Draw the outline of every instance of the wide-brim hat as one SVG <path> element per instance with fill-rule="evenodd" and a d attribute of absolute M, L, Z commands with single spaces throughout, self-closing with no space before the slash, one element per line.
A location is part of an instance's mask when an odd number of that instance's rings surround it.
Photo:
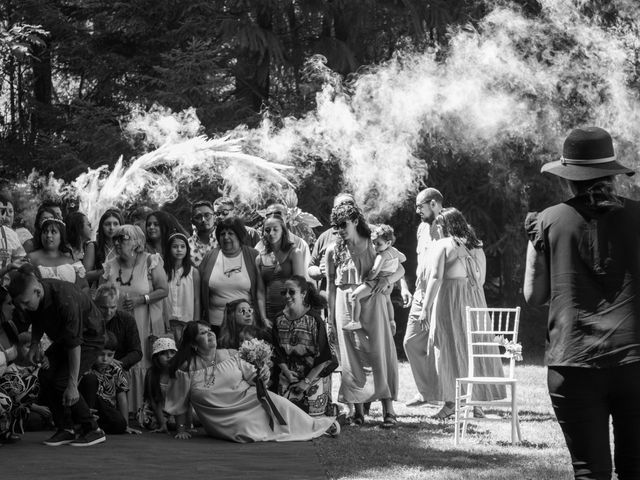
<path fill-rule="evenodd" d="M 542 166 L 541 172 L 555 175 L 573 181 L 582 181 L 622 174 L 635 175 L 634 171 L 617 162 L 615 155 L 611 136 L 604 129 L 597 127 L 575 128 L 564 141 L 563 152 L 561 160 L 550 162 Z"/>

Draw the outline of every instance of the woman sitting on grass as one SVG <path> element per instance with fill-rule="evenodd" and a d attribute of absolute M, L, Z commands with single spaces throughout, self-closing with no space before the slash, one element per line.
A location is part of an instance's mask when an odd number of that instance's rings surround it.
<path fill-rule="evenodd" d="M 209 325 L 190 321 L 184 330 L 181 344 L 170 369 L 170 380 L 164 409 L 170 414 L 176 415 L 177 427 L 176 438 L 183 439 L 191 438 L 185 427 L 185 416 L 191 404 L 207 434 L 213 437 L 243 443 L 262 441 L 301 441 L 316 438 L 324 434 L 337 435 L 341 429 L 334 417 L 312 418 L 289 401 L 272 393 L 267 394 L 287 424 L 274 423 L 270 428 L 269 419 L 258 397 L 254 383 L 258 374 L 264 381 L 268 376 L 268 366 L 257 372 L 254 366 L 242 360 L 237 352 L 217 349 L 216 337 Z"/>

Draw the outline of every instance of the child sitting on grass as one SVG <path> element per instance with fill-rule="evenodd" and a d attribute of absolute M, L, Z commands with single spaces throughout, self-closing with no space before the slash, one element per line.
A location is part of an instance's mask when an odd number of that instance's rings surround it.
<path fill-rule="evenodd" d="M 371 226 L 371 239 L 374 247 L 377 253 L 374 264 L 366 278 L 365 282 L 360 285 L 351 293 L 352 311 L 352 320 L 344 325 L 343 330 L 351 331 L 363 328 L 360 316 L 361 307 L 360 301 L 370 295 L 373 289 L 376 285 L 379 277 L 389 276 L 397 271 L 400 263 L 406 262 L 406 256 L 392 246 L 396 239 L 392 227 L 385 224 Z M 393 305 L 389 294 L 385 295 L 390 322 L 392 326 L 392 330 L 395 330 L 395 326 Z"/>
<path fill-rule="evenodd" d="M 80 383 L 80 389 L 90 409 L 96 413 L 98 417 L 97 422 L 100 428 L 107 434 L 121 434 L 125 433 L 140 434 L 140 431 L 128 426 L 128 408 L 127 393 L 129 388 L 127 379 L 122 369 L 114 360 L 115 352 L 117 348 L 117 339 L 112 332 L 106 331 L 107 338 L 102 351 L 93 366 L 91 371 L 84 376 Z"/>
<path fill-rule="evenodd" d="M 139 421 L 140 425 L 147 429 L 151 430 L 155 433 L 166 433 L 171 429 L 175 429 L 175 423 L 174 418 L 164 412 L 164 408 L 166 393 L 169 382 L 169 364 L 177 350 L 174 339 L 161 337 L 154 342 L 152 348 L 152 365 L 147 371 L 144 384 L 144 406 L 140 408 L 139 417 Z"/>

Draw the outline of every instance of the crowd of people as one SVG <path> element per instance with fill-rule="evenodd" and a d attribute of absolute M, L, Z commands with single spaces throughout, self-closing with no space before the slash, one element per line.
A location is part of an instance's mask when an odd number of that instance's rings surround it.
<path fill-rule="evenodd" d="M 393 247 L 395 236 L 391 226 L 369 224 L 352 195 L 343 192 L 334 198 L 330 227 L 311 246 L 289 230 L 286 206 L 276 203 L 267 206 L 259 230 L 246 226 L 229 198 L 196 201 L 191 208 L 191 235 L 171 213 L 141 207 L 127 216 L 114 207 L 101 216 L 94 241 L 88 216 L 76 211 L 64 215 L 60 204 L 42 203 L 35 216 L 33 231 L 14 227 L 14 204 L 10 195 L 0 192 L 0 267 L 2 311 L 0 329 L 0 443 L 14 443 L 25 428 L 56 428 L 46 445 L 90 446 L 105 441 L 106 434 L 139 433 L 143 428 L 187 439 L 198 425 L 210 436 L 237 442 L 306 440 L 340 433 L 341 426 L 365 424 L 371 402 L 381 401 L 384 428 L 394 428 L 398 421 L 394 407 L 399 387 L 396 327 L 390 294 L 395 285 L 410 311 L 403 343 L 418 393 L 406 406 L 440 402 L 443 406 L 432 418 L 443 420 L 454 415 L 455 379 L 467 374 L 465 307 L 486 307 L 483 289 L 487 264 L 480 240 L 459 209 L 444 206 L 444 196 L 434 188 L 425 188 L 416 196 L 416 211 L 421 221 L 417 233 L 417 264 L 415 290 L 411 295 L 405 279 L 405 255 Z M 529 302 L 550 302 L 547 360 L 551 398 L 573 458 L 577 478 L 591 478 L 591 471 L 611 472 L 611 459 L 608 453 L 608 415 L 613 415 L 619 478 L 638 478 L 640 398 L 637 381 L 640 350 L 638 289 L 640 227 L 637 203 L 613 195 L 612 180 L 617 173 L 634 173 L 615 162 L 610 135 L 600 129 L 574 130 L 565 143 L 562 161 L 546 165 L 542 170 L 568 180 L 576 198 L 526 218 L 530 241 L 524 292 Z M 242 349 L 253 340 L 270 346 L 270 362 L 260 365 L 249 362 Z M 503 376 L 501 361 L 486 357 L 475 368 L 489 377 Z M 474 388 L 478 401 L 505 398 L 504 388 Z M 339 397 L 332 398 L 331 373 L 340 370 Z M 473 415 L 485 416 L 478 407 Z"/>

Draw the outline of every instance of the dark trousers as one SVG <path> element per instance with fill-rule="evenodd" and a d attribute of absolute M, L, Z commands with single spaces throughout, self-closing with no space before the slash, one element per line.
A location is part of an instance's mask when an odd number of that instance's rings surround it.
<path fill-rule="evenodd" d="M 49 363 L 49 368 L 40 370 L 39 377 L 41 392 L 41 397 L 44 403 L 50 408 L 55 426 L 59 429 L 73 429 L 74 424 L 79 424 L 85 432 L 96 429 L 97 425 L 90 412 L 89 407 L 81 393 L 77 402 L 69 407 L 63 406 L 62 399 L 68 383 L 69 373 L 68 352 L 59 345 L 54 344 L 46 352 Z M 91 367 L 98 355 L 99 350 L 82 348 L 80 362 L 79 377 Z"/>
<path fill-rule="evenodd" d="M 615 469 L 619 480 L 640 480 L 640 362 L 629 365 L 604 369 L 565 367 L 548 367 L 548 385 L 551 401 L 571 455 L 575 478 L 582 480 L 610 480 L 612 469 L 609 434 L 609 418 L 613 420 Z"/>
<path fill-rule="evenodd" d="M 98 416 L 97 425 L 108 434 L 122 434 L 126 432 L 127 423 L 119 410 L 104 399 L 98 395 L 98 378 L 92 373 L 87 373 L 80 382 L 79 390 L 90 408 L 96 410 Z"/>

